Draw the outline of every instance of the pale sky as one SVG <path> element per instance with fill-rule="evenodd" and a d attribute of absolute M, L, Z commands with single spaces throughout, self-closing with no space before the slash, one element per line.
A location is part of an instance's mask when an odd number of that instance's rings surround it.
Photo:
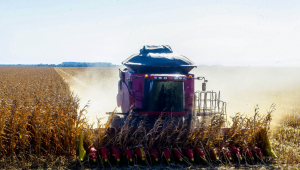
<path fill-rule="evenodd" d="M 66 61 L 89 62 L 111 62 L 115 64 L 119 64 L 132 54 L 137 53 L 143 45 L 170 45 L 173 51 L 186 56 L 199 65 L 211 65 L 270 66 L 300 66 L 300 1 L 251 0 L 247 1 L 235 0 L 222 1 L 202 0 L 191 1 L 187 0 L 152 0 L 146 1 L 126 0 L 97 0 L 93 1 L 71 0 L 67 1 L 55 0 L 44 1 L 22 0 L 0 0 L 0 64 L 56 64 Z"/>

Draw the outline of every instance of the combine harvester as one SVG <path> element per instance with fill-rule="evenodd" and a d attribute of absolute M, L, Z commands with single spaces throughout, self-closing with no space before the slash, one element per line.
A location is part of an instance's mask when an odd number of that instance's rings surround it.
<path fill-rule="evenodd" d="M 255 159 L 263 161 L 265 157 L 260 147 L 255 145 L 249 146 L 243 144 L 243 146 L 233 141 L 241 132 L 247 133 L 246 129 L 237 131 L 226 127 L 227 118 L 226 111 L 226 103 L 220 100 L 220 92 L 206 91 L 206 84 L 208 81 L 203 77 L 197 77 L 189 73 L 192 69 L 196 67 L 193 62 L 184 56 L 173 53 L 172 49 L 168 45 L 151 46 L 147 45 L 142 48 L 139 54 L 134 54 L 121 63 L 127 67 L 119 72 L 120 77 L 118 89 L 117 104 L 121 109 L 123 113 L 110 113 L 110 128 L 108 129 L 105 141 L 98 148 L 92 147 L 89 151 L 95 161 L 95 151 L 98 155 L 102 162 L 113 162 L 127 165 L 131 163 L 144 162 L 152 163 L 159 162 L 164 162 L 169 163 L 170 161 L 191 163 L 194 162 L 221 161 L 236 161 L 240 162 L 243 158 L 252 161 Z M 202 81 L 202 91 L 195 91 L 195 81 Z M 210 142 L 212 134 L 215 140 Z"/>
<path fill-rule="evenodd" d="M 169 46 L 165 45 L 159 46 L 145 46 L 140 50 L 140 54 L 133 55 L 121 63 L 127 67 L 127 68 L 120 72 L 119 91 L 117 97 L 117 105 L 122 108 L 122 113 L 116 113 L 125 116 L 119 120 L 117 115 L 111 125 L 112 128 L 120 128 L 131 110 L 134 117 L 143 120 L 146 115 L 149 120 L 147 121 L 148 129 L 151 129 L 159 116 L 163 113 L 164 117 L 168 117 L 172 116 L 185 121 L 182 122 L 186 122 L 188 128 L 191 128 L 192 122 L 197 120 L 198 116 L 204 117 L 206 116 L 211 117 L 217 114 L 221 114 L 226 116 L 226 103 L 221 101 L 218 94 L 212 91 L 206 91 L 206 84 L 208 81 L 203 77 L 194 77 L 194 75 L 188 73 L 197 66 L 192 61 L 181 55 L 175 54 Z M 196 80 L 203 80 L 202 87 L 202 91 L 195 91 L 194 82 Z"/>

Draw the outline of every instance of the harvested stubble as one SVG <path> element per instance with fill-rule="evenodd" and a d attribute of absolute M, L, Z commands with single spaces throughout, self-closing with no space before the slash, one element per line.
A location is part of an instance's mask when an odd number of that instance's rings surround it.
<path fill-rule="evenodd" d="M 75 155 L 76 141 L 76 137 L 86 121 L 80 116 L 83 111 L 79 111 L 79 99 L 71 93 L 68 86 L 57 73 L 53 68 L 8 67 L 0 67 L 0 145 L 0 168 L 18 167 L 41 166 L 52 166 L 49 164 L 57 162 L 60 166 L 68 161 L 60 161 L 62 156 L 70 157 Z"/>

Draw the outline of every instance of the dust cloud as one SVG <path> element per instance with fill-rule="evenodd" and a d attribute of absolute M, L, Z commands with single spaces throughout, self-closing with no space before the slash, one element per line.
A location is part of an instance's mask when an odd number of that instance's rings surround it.
<path fill-rule="evenodd" d="M 80 98 L 80 108 L 83 108 L 86 104 L 90 104 L 87 110 L 87 117 L 89 121 L 89 124 L 97 125 L 97 118 L 103 118 L 101 122 L 103 124 L 106 122 L 108 115 L 106 115 L 106 112 L 112 112 L 117 106 L 116 96 L 117 96 L 118 89 L 119 72 L 117 67 L 102 67 L 98 68 L 94 67 L 89 67 L 85 68 L 61 68 L 60 70 L 64 72 L 62 76 L 64 77 L 69 85 L 72 92 Z"/>
<path fill-rule="evenodd" d="M 300 77 L 299 79 L 300 68 L 264 67 L 230 67 L 212 66 L 210 67 L 200 67 L 193 70 L 192 73 L 196 76 L 204 76 L 208 81 L 206 90 L 221 91 L 221 99 L 227 103 L 227 113 L 229 117 L 239 112 L 243 114 L 251 116 L 254 115 L 254 109 L 256 105 L 258 105 L 260 114 L 266 114 L 273 102 L 276 106 L 276 110 L 273 114 L 273 122 L 279 122 L 282 114 L 300 110 Z M 201 90 L 201 82 L 199 80 L 195 82 L 195 89 Z"/>
<path fill-rule="evenodd" d="M 221 99 L 227 103 L 227 113 L 229 117 L 239 112 L 250 116 L 254 114 L 254 109 L 257 104 L 261 114 L 266 114 L 272 103 L 276 103 L 276 110 L 273 114 L 273 122 L 280 120 L 282 113 L 291 113 L 294 111 L 300 111 L 300 77 L 299 79 L 300 68 L 265 67 L 233 67 L 211 66 L 202 66 L 191 71 L 196 76 L 204 76 L 208 81 L 206 90 L 221 91 Z M 119 70 L 115 67 L 110 68 L 81 68 L 73 73 L 65 68 L 61 68 L 72 77 L 67 79 L 68 82 L 72 91 L 79 96 L 81 107 L 88 103 L 90 100 L 87 117 L 90 123 L 96 123 L 96 117 L 100 118 L 107 117 L 106 112 L 111 112 L 117 107 L 116 97 L 118 90 Z M 201 90 L 201 85 L 202 81 L 195 80 L 195 90 Z"/>

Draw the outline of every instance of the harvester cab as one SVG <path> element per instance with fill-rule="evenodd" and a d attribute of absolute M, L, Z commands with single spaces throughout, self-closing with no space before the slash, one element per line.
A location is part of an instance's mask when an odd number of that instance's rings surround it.
<path fill-rule="evenodd" d="M 122 113 L 117 113 L 117 114 L 111 124 L 111 128 L 120 128 L 123 124 L 130 112 L 136 119 L 146 120 L 147 129 L 151 129 L 158 117 L 161 116 L 165 119 L 172 117 L 191 128 L 203 120 L 209 123 L 210 118 L 218 114 L 226 115 L 226 103 L 220 100 L 220 94 L 212 91 L 206 91 L 206 84 L 208 81 L 203 77 L 196 77 L 192 74 L 188 73 L 197 66 L 193 62 L 184 56 L 173 53 L 172 49 L 166 45 L 159 46 L 145 46 L 141 49 L 139 54 L 134 54 L 121 63 L 127 67 L 119 72 L 120 76 L 117 99 L 117 105 L 121 107 Z M 195 80 L 203 81 L 202 86 L 202 91 L 195 91 Z M 136 127 L 140 121 L 136 121 Z"/>

